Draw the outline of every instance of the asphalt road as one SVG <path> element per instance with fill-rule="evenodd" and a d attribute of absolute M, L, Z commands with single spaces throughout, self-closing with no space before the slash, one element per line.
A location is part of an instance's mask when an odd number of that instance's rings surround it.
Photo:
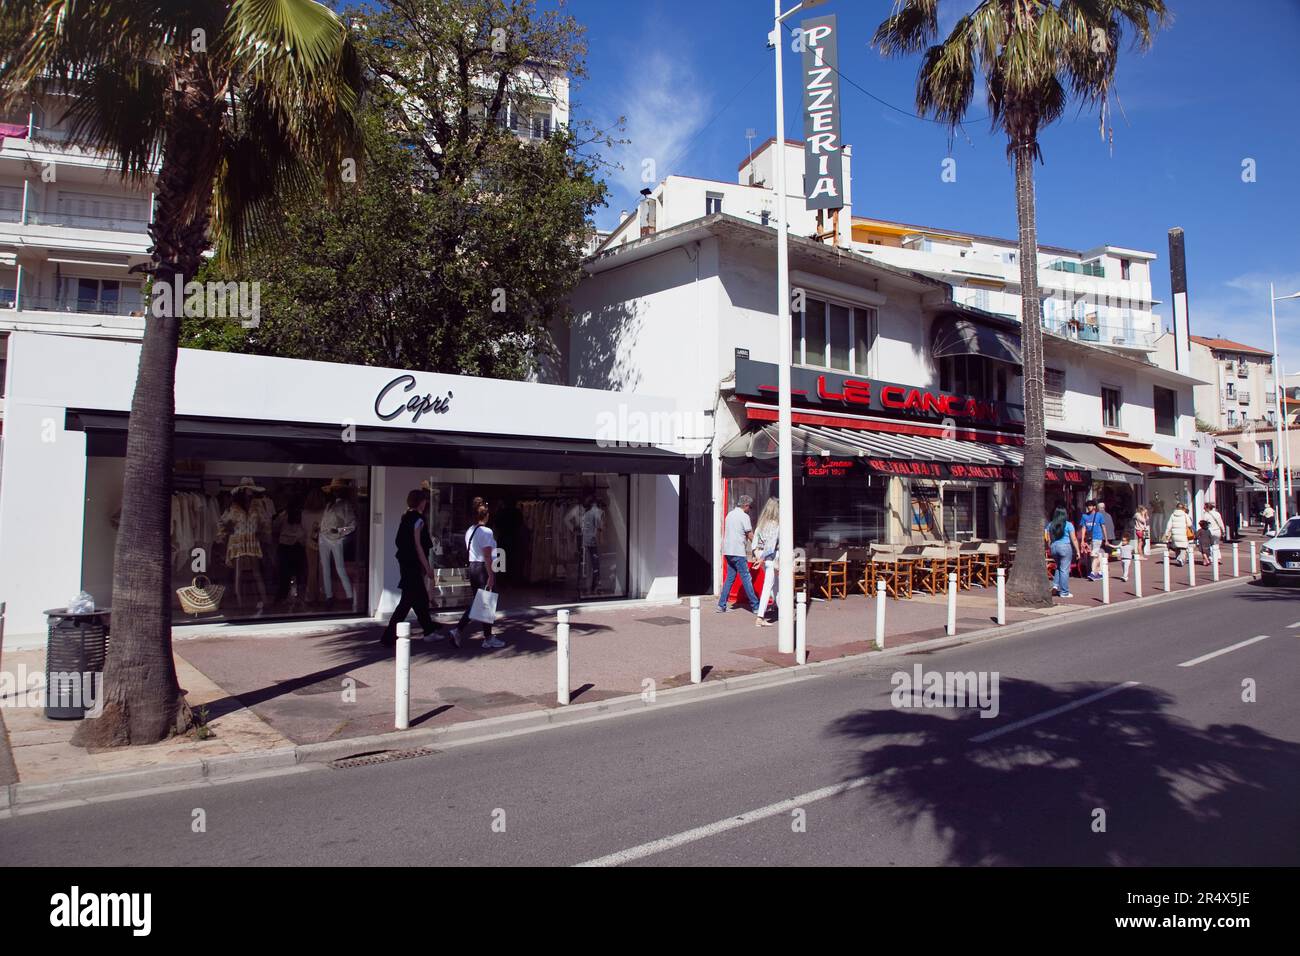
<path fill-rule="evenodd" d="M 0 862 L 12 865 L 253 864 L 348 865 L 793 864 L 941 865 L 1016 864 L 1300 864 L 1300 590 L 1270 590 L 1248 585 L 1028 635 L 934 652 L 913 653 L 796 683 L 470 746 L 382 765 L 303 772 L 0 819 Z M 927 671 L 998 674 L 997 717 L 983 718 L 975 708 L 894 707 L 891 674 Z M 207 827 L 194 833 L 197 809 Z"/>

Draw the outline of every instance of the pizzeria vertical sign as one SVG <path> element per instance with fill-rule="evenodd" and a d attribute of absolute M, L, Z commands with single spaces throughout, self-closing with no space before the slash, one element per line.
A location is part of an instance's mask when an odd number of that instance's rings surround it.
<path fill-rule="evenodd" d="M 801 25 L 805 154 L 804 190 L 807 210 L 838 209 L 844 205 L 843 165 L 841 131 L 841 107 L 837 44 L 838 32 L 836 16 L 832 14 L 802 21 Z"/>

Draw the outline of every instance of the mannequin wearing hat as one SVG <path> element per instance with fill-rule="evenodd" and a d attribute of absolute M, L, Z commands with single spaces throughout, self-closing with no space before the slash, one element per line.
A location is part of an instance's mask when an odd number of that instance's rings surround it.
<path fill-rule="evenodd" d="M 268 597 L 261 569 L 263 552 L 260 542 L 260 510 L 253 505 L 254 495 L 266 490 L 254 483 L 252 477 L 243 477 L 232 491 L 231 504 L 221 516 L 218 540 L 226 541 L 226 561 L 233 571 L 235 596 L 238 603 L 243 604 L 242 580 L 245 573 L 253 574 L 259 597 L 257 608 L 259 613 Z"/>
<path fill-rule="evenodd" d="M 355 508 L 352 503 L 352 486 L 349 480 L 336 478 L 322 489 L 328 500 L 321 519 L 318 543 L 321 577 L 326 601 L 333 601 L 333 571 L 336 570 L 345 596 L 356 611 L 357 599 L 344 562 L 344 543 L 356 531 L 357 521 Z"/>

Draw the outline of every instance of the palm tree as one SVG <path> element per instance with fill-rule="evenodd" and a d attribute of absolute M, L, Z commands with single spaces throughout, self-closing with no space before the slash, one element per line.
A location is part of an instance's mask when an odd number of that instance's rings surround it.
<path fill-rule="evenodd" d="M 331 184 L 358 139 L 354 115 L 362 87 L 361 70 L 347 28 L 330 9 L 312 0 L 6 0 L 0 34 L 9 47 L 0 51 L 0 105 L 19 101 L 41 87 L 67 96 L 71 141 L 109 152 L 122 179 L 138 181 L 156 170 L 150 273 L 154 284 L 185 282 L 195 276 L 213 239 L 223 255 L 235 256 L 276 227 L 278 198 L 317 179 Z M 122 508 L 114 561 L 112 642 L 106 665 L 104 716 L 80 726 L 75 740 L 84 745 L 120 745 L 155 742 L 188 727 L 191 715 L 178 685 L 172 653 L 169 509 L 173 472 L 174 388 L 180 313 L 151 296 L 129 420 Z"/>
<path fill-rule="evenodd" d="M 1156 30 L 1169 20 L 1163 0 L 983 0 L 957 21 L 941 42 L 937 0 L 897 0 L 892 14 L 877 29 L 872 42 L 886 57 L 923 53 L 916 92 L 917 111 L 947 124 L 951 135 L 966 116 L 979 78 L 984 79 L 992 128 L 1006 133 L 1008 156 L 1014 160 L 1022 308 L 1025 420 L 1025 458 L 1021 484 L 1017 557 L 1008 582 L 1008 600 L 1019 606 L 1043 606 L 1051 604 L 1041 531 L 1045 521 L 1045 465 L 1044 366 L 1037 261 L 1034 161 L 1041 158 L 1039 130 L 1060 118 L 1071 95 L 1099 110 L 1102 136 L 1107 136 L 1110 97 L 1124 31 L 1131 31 L 1137 49 L 1149 49 Z"/>

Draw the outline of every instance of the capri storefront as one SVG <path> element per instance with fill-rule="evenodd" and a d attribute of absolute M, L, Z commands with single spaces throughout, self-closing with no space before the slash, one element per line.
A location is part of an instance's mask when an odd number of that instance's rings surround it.
<path fill-rule="evenodd" d="M 392 539 L 411 489 L 428 489 L 434 610 L 457 610 L 471 601 L 464 540 L 477 497 L 487 502 L 498 545 L 498 586 L 502 610 L 576 602 L 677 598 L 678 524 L 681 478 L 710 465 L 667 449 L 633 442 L 616 430 L 674 412 L 673 400 L 577 388 L 181 349 L 178 360 L 170 555 L 175 624 L 387 615 L 396 604 L 398 572 Z M 43 612 L 86 590 L 99 606 L 109 606 L 123 488 L 126 431 L 139 345 L 17 332 L 10 339 L 4 470 L 0 491 L 0 576 L 7 608 L 6 645 L 37 642 L 44 627 Z M 197 586 L 207 601 L 185 600 Z"/>

